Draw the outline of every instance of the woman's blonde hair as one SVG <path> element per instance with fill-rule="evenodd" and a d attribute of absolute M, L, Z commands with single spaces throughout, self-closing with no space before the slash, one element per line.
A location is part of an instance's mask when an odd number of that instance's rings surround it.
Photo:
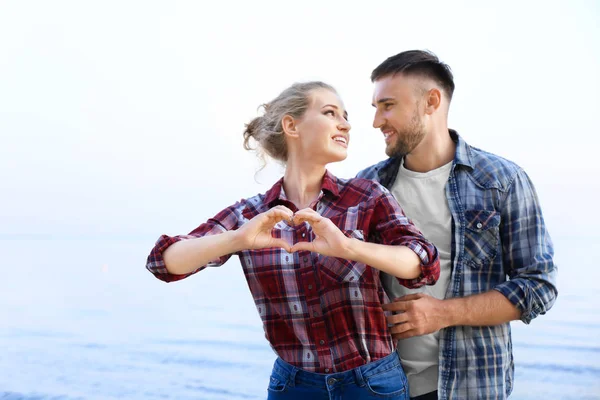
<path fill-rule="evenodd" d="M 244 148 L 247 150 L 255 150 L 250 144 L 251 139 L 258 143 L 260 149 L 267 155 L 275 160 L 285 163 L 288 157 L 288 151 L 282 125 L 282 120 L 284 116 L 288 115 L 295 119 L 301 118 L 309 107 L 311 99 L 310 92 L 316 89 L 326 89 L 331 91 L 337 93 L 333 87 L 325 83 L 318 81 L 313 81 L 302 83 L 296 83 L 286 89 L 273 100 L 261 106 L 264 110 L 263 115 L 257 117 L 245 125 L 244 135 Z"/>

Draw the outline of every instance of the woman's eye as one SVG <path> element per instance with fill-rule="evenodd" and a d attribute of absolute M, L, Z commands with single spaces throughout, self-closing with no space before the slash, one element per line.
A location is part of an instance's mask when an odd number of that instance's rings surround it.
<path fill-rule="evenodd" d="M 335 116 L 335 112 L 332 110 L 328 110 L 324 112 L 324 115 L 328 115 Z"/>

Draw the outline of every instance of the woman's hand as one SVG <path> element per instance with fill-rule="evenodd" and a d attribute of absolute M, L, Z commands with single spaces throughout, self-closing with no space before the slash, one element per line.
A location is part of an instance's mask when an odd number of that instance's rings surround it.
<path fill-rule="evenodd" d="M 246 223 L 241 226 L 237 231 L 240 239 L 243 244 L 243 248 L 249 250 L 254 249 L 273 248 L 277 247 L 282 248 L 291 253 L 292 246 L 283 239 L 272 237 L 272 230 L 277 223 L 283 220 L 292 220 L 293 216 L 293 212 L 285 206 L 277 206 L 269 210 L 256 216 Z"/>
<path fill-rule="evenodd" d="M 329 219 L 322 216 L 311 208 L 307 208 L 296 212 L 293 216 L 293 223 L 297 225 L 306 222 L 310 224 L 315 234 L 315 239 L 310 242 L 298 242 L 291 247 L 291 252 L 304 250 L 321 254 L 327 256 L 346 258 L 346 253 L 351 239 L 345 236 L 337 226 Z"/>

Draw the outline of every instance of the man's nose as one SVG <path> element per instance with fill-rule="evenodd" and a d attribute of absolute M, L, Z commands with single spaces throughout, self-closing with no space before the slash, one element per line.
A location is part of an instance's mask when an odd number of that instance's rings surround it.
<path fill-rule="evenodd" d="M 377 129 L 382 127 L 383 126 L 385 121 L 384 119 L 381 115 L 379 111 L 376 111 L 374 116 L 373 123 L 373 127 Z"/>

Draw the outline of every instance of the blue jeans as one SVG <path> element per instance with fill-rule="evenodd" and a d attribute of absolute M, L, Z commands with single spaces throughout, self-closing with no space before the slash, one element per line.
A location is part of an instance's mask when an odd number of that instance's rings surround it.
<path fill-rule="evenodd" d="M 348 371 L 329 374 L 323 374 L 304 371 L 287 363 L 279 358 L 275 361 L 268 388 L 268 400 L 286 399 L 285 400 L 305 399 L 318 400 L 343 400 L 350 399 L 354 400 L 371 399 L 409 400 L 408 382 L 399 360 L 398 354 L 395 352 L 383 358 Z"/>

